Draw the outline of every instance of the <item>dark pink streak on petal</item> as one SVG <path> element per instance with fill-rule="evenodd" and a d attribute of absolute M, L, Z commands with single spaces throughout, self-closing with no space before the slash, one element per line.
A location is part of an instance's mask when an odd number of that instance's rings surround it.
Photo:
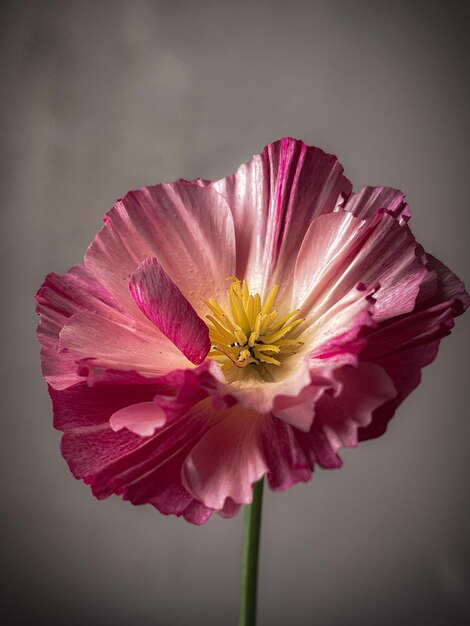
<path fill-rule="evenodd" d="M 286 289 L 291 273 L 290 268 L 303 238 L 313 218 L 321 214 L 332 212 L 340 201 L 352 191 L 352 185 L 343 175 L 343 169 L 335 156 L 326 154 L 318 148 L 309 146 L 300 141 L 287 137 L 265 147 L 261 154 L 255 155 L 251 161 L 241 166 L 235 174 L 210 185 L 226 198 L 232 212 L 235 229 L 236 245 L 236 272 L 238 276 L 247 277 L 253 290 L 261 293 L 278 279 Z"/>
<path fill-rule="evenodd" d="M 384 369 L 393 381 L 398 393 L 396 397 L 377 409 L 374 414 L 372 424 L 360 430 L 360 439 L 365 440 L 377 437 L 383 434 L 396 409 L 419 383 L 421 379 L 421 369 L 432 362 L 437 354 L 441 338 L 449 334 L 454 326 L 454 318 L 464 312 L 469 305 L 469 297 L 462 282 L 446 266 L 430 255 L 426 255 L 429 277 L 418 296 L 415 310 L 410 313 L 381 324 L 368 336 L 368 344 L 361 358 L 378 364 Z"/>
<path fill-rule="evenodd" d="M 209 331 L 206 325 L 179 289 L 163 269 L 156 258 L 150 258 L 143 261 L 130 279 L 129 288 L 132 297 L 139 308 L 180 351 L 194 364 L 200 364 L 206 357 L 210 349 Z"/>
<path fill-rule="evenodd" d="M 412 217 L 408 205 L 404 200 L 405 196 L 400 190 L 382 186 L 378 187 L 372 187 L 368 186 L 363 188 L 358 192 L 352 193 L 345 205 L 345 210 L 362 219 L 371 217 L 379 210 L 384 209 L 386 213 L 396 218 L 401 225 L 405 223 Z"/>
<path fill-rule="evenodd" d="M 85 254 L 85 263 L 126 311 L 146 324 L 147 320 L 136 307 L 127 288 L 129 278 L 146 258 L 155 257 L 186 297 L 190 299 L 192 293 L 197 295 L 192 305 L 200 314 L 207 311 L 203 300 L 212 297 L 219 301 L 225 297 L 225 279 L 235 274 L 235 239 L 232 215 L 225 199 L 215 190 L 177 181 L 173 183 L 147 187 L 127 193 L 108 213 L 106 222 Z"/>
<path fill-rule="evenodd" d="M 82 478 L 90 482 L 95 474 L 112 462 L 144 444 L 147 441 L 125 429 L 117 433 L 112 431 L 109 425 L 109 420 L 116 411 L 139 402 L 151 401 L 156 394 L 164 391 L 166 387 L 156 384 L 139 385 L 141 384 L 113 385 L 98 383 L 91 388 L 85 381 L 61 391 L 48 387 L 53 404 L 54 412 L 54 427 L 64 432 L 62 443 L 62 452 L 75 478 Z"/>
<path fill-rule="evenodd" d="M 162 428 L 153 437 L 141 437 L 124 428 L 115 433 L 111 428 L 109 422 L 111 416 L 131 405 L 150 402 L 155 395 L 166 393 L 166 385 L 152 384 L 138 384 L 134 375 L 129 373 L 129 384 L 97 382 L 90 388 L 85 381 L 62 391 L 49 388 L 54 408 L 54 426 L 64 432 L 61 449 L 74 476 L 90 485 L 95 496 L 101 500 L 115 493 L 135 504 L 150 503 L 163 513 L 182 516 L 192 523 L 203 524 L 213 512 L 186 491 L 180 480 L 181 466 L 188 453 L 210 426 L 214 418 L 209 403 L 199 403 L 178 420 Z M 233 506 L 223 512 L 230 516 L 237 512 Z"/>
<path fill-rule="evenodd" d="M 269 485 L 274 491 L 282 491 L 299 482 L 305 482 L 310 480 L 313 469 L 313 463 L 309 455 L 305 453 L 297 441 L 295 434 L 301 432 L 278 418 L 271 416 L 265 416 L 260 434 L 260 446 L 269 468 L 267 476 Z"/>
<path fill-rule="evenodd" d="M 368 287 L 381 285 L 376 297 L 377 302 L 373 319 L 382 320 L 413 310 L 420 286 L 428 272 L 423 262 L 422 251 L 406 225 L 400 226 L 396 219 L 381 209 L 372 217 L 362 221 L 347 212 L 340 211 L 330 215 L 322 216 L 313 221 L 302 243 L 296 262 L 292 304 L 301 308 L 303 316 L 309 309 L 317 316 L 332 307 L 337 301 L 358 284 L 363 283 Z"/>

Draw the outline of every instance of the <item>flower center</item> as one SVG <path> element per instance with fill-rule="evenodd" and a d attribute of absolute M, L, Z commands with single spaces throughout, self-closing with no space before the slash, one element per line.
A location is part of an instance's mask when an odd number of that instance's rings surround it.
<path fill-rule="evenodd" d="M 207 315 L 207 324 L 212 347 L 207 357 L 220 363 L 223 369 L 230 367 L 244 368 L 249 365 L 265 370 L 267 366 L 280 366 L 287 355 L 293 354 L 304 343 L 298 340 L 298 327 L 304 320 L 294 318 L 299 314 L 297 309 L 281 317 L 273 307 L 279 286 L 275 284 L 263 302 L 258 293 L 251 295 L 247 281 L 233 277 L 228 292 L 228 297 L 231 315 L 226 314 L 224 310 L 212 299 L 205 302 L 214 315 Z"/>

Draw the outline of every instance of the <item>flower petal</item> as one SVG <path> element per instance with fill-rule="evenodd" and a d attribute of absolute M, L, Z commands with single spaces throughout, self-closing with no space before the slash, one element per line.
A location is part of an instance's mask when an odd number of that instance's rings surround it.
<path fill-rule="evenodd" d="M 376 297 L 377 302 L 374 311 L 374 319 L 381 320 L 405 313 L 413 309 L 421 283 L 428 272 L 421 258 L 421 251 L 407 226 L 400 226 L 395 218 L 381 211 L 369 220 L 361 221 L 347 212 L 341 211 L 333 214 L 319 217 L 312 223 L 302 243 L 296 262 L 293 287 L 292 305 L 301 308 L 302 315 L 309 311 L 312 316 L 320 315 L 357 285 L 362 284 L 368 287 L 381 285 Z"/>
<path fill-rule="evenodd" d="M 260 445 L 269 469 L 267 476 L 270 488 L 277 491 L 282 491 L 299 482 L 305 482 L 310 480 L 314 466 L 309 454 L 305 453 L 296 438 L 297 429 L 281 420 L 271 416 L 265 416 L 260 435 Z"/>
<path fill-rule="evenodd" d="M 204 523 L 213 512 L 192 497 L 182 485 L 180 476 L 182 464 L 189 451 L 212 423 L 206 416 L 205 406 L 195 407 L 183 418 L 158 431 L 153 437 L 141 437 L 125 429 L 114 433 L 109 424 L 110 416 L 126 406 L 128 402 L 150 401 L 154 394 L 165 391 L 161 385 L 110 384 L 98 383 L 90 387 L 84 382 L 62 391 L 49 388 L 54 408 L 55 427 L 65 432 L 62 441 L 62 452 L 74 476 L 90 484 L 96 497 L 102 499 L 116 493 L 136 504 L 151 503 L 163 513 L 184 516 L 188 521 L 198 524 Z"/>
<path fill-rule="evenodd" d="M 212 184 L 227 200 L 233 215 L 236 238 L 236 275 L 247 279 L 253 291 L 261 293 L 278 279 L 283 284 L 288 281 L 287 271 L 313 218 L 318 215 L 333 211 L 342 197 L 350 194 L 351 184 L 343 175 L 343 169 L 336 157 L 325 153 L 318 148 L 307 146 L 302 142 L 287 137 L 265 147 L 262 153 L 253 157 L 252 161 L 240 167 L 235 174 Z M 276 266 L 281 270 L 278 277 Z"/>
<path fill-rule="evenodd" d="M 182 182 L 148 187 L 128 193 L 123 199 L 117 202 L 107 215 L 105 224 L 85 254 L 85 263 L 120 303 L 134 315 L 149 323 L 136 306 L 127 288 L 129 278 L 146 258 L 156 257 L 164 269 L 198 313 L 206 313 L 203 301 L 209 297 L 225 301 L 226 278 L 235 274 L 235 241 L 232 215 L 224 198 L 213 189 Z"/>
<path fill-rule="evenodd" d="M 385 432 L 388 422 L 393 416 L 396 409 L 411 391 L 419 384 L 421 377 L 421 369 L 433 361 L 437 354 L 441 338 L 449 334 L 454 325 L 454 318 L 464 312 L 469 305 L 469 297 L 462 282 L 446 267 L 430 255 L 427 255 L 428 268 L 432 278 L 420 293 L 415 310 L 406 315 L 382 324 L 369 335 L 367 347 L 361 357 L 380 365 L 392 379 L 397 390 L 397 396 L 378 409 L 374 414 L 373 422 L 366 428 L 361 429 L 360 436 L 364 440 L 379 436 Z"/>
<path fill-rule="evenodd" d="M 358 442 L 358 428 L 367 426 L 371 422 L 374 410 L 396 396 L 396 390 L 391 379 L 381 367 L 368 363 L 360 363 L 357 367 L 347 366 L 336 371 L 335 376 L 341 386 L 339 393 L 332 394 L 328 393 L 323 394 L 316 405 L 315 416 L 311 430 L 307 433 L 295 430 L 294 434 L 298 443 L 306 455 L 312 467 L 315 462 L 325 468 L 335 468 L 341 466 L 341 461 L 338 456 L 338 450 L 342 447 L 355 447 Z"/>
<path fill-rule="evenodd" d="M 292 299 L 291 305 L 301 309 L 302 314 L 309 313 L 311 306 L 309 302 L 321 302 L 321 296 L 334 284 L 344 271 L 356 252 L 358 239 L 364 228 L 364 221 L 355 217 L 350 213 L 342 211 L 318 217 L 311 224 L 304 238 L 296 259 Z"/>
<path fill-rule="evenodd" d="M 148 375 L 160 375 L 178 368 L 190 366 L 190 362 L 174 347 L 172 343 L 154 328 L 147 329 L 139 324 L 134 328 L 126 326 L 92 313 L 80 313 L 71 317 L 66 323 L 60 333 L 59 347 L 66 350 L 76 360 L 85 359 L 95 367 L 103 369 L 132 370 Z"/>
<path fill-rule="evenodd" d="M 129 281 L 129 290 L 138 307 L 179 350 L 194 364 L 199 364 L 204 360 L 210 349 L 209 331 L 207 326 L 171 279 L 164 271 L 156 258 L 149 258 L 142 262 Z"/>
<path fill-rule="evenodd" d="M 80 264 L 71 268 L 67 274 L 60 276 L 56 274 L 49 274 L 37 294 L 37 311 L 41 319 L 37 332 L 37 336 L 42 346 L 41 359 L 43 374 L 47 382 L 57 389 L 62 389 L 81 381 L 81 377 L 77 373 L 77 368 L 75 360 L 72 356 L 66 353 L 59 353 L 59 335 L 64 325 L 71 316 L 80 312 L 95 312 L 109 319 L 121 322 L 128 318 L 106 289 L 99 283 L 91 272 Z"/>
<path fill-rule="evenodd" d="M 239 504 L 248 504 L 252 498 L 252 485 L 262 477 L 268 469 L 259 446 L 258 438 L 260 423 L 256 413 L 234 407 L 228 416 L 210 430 L 191 451 L 182 468 L 182 478 L 187 490 L 208 507 L 221 510 L 228 498 Z"/>
<path fill-rule="evenodd" d="M 379 366 L 361 363 L 356 367 L 346 366 L 335 372 L 337 387 L 329 393 L 325 393 L 316 401 L 315 414 L 311 428 L 306 432 L 271 416 L 265 416 L 259 436 L 259 444 L 268 467 L 268 478 L 271 489 L 283 490 L 300 481 L 304 482 L 309 480 L 316 464 L 330 469 L 341 467 L 342 462 L 337 453 L 340 447 L 348 447 L 357 445 L 359 428 L 370 423 L 374 409 L 385 403 L 397 393 L 389 377 Z"/>
<path fill-rule="evenodd" d="M 122 495 L 124 499 L 129 500 L 134 504 L 150 503 L 163 513 L 188 516 L 188 507 L 194 511 L 195 499 L 186 489 L 181 480 L 181 468 L 189 453 L 212 425 L 217 416 L 212 412 L 209 401 L 203 401 L 193 406 L 187 414 L 169 424 L 149 439 L 146 448 L 121 459 L 97 474 L 93 484 L 95 495 L 106 495 L 111 491 Z M 212 511 L 206 511 L 204 522 Z M 196 523 L 203 523 L 200 521 L 190 519 Z"/>
<path fill-rule="evenodd" d="M 373 216 L 378 210 L 385 209 L 388 214 L 393 216 L 402 224 L 406 223 L 411 217 L 408 205 L 404 201 L 405 195 L 399 190 L 383 186 L 377 187 L 372 187 L 368 186 L 363 188 L 358 192 L 352 193 L 345 204 L 344 209 L 350 212 L 357 217 L 364 219 Z"/>
<path fill-rule="evenodd" d="M 305 386 L 297 396 L 279 396 L 274 400 L 272 412 L 274 416 L 304 432 L 308 432 L 314 419 L 315 403 L 329 385 L 326 381 L 322 384 Z"/>
<path fill-rule="evenodd" d="M 154 401 L 143 402 L 127 406 L 115 412 L 111 417 L 109 422 L 112 430 L 116 432 L 124 428 L 134 433 L 143 437 L 148 437 L 153 435 L 155 431 L 165 425 L 166 419 L 166 415 L 162 408 Z"/>
<path fill-rule="evenodd" d="M 126 406 L 140 402 L 151 401 L 156 394 L 165 389 L 159 384 L 119 384 L 115 385 L 99 384 L 89 387 L 85 381 L 63 390 L 59 390 L 49 387 L 49 392 L 53 403 L 54 413 L 54 427 L 65 433 L 62 443 L 62 451 L 74 476 L 80 478 L 92 477 L 104 467 L 124 455 L 144 445 L 148 441 L 124 429 L 117 433 L 109 427 L 109 421 L 112 415 Z"/>
<path fill-rule="evenodd" d="M 376 301 L 374 296 L 375 290 L 367 290 L 360 285 L 349 292 L 322 315 L 305 322 L 310 322 L 303 336 L 310 347 L 309 358 L 312 364 L 319 360 L 330 370 L 346 364 L 356 364 L 358 355 L 366 343 L 365 336 L 371 327 L 375 327 L 377 323 L 373 320 Z"/>

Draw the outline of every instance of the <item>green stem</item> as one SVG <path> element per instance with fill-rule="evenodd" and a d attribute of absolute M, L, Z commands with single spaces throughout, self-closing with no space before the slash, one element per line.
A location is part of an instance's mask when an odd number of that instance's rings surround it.
<path fill-rule="evenodd" d="M 252 504 L 245 506 L 245 515 L 243 549 L 240 597 L 240 603 L 239 626 L 255 626 L 256 618 L 257 581 L 261 520 L 263 488 L 263 479 L 262 479 L 254 485 Z"/>

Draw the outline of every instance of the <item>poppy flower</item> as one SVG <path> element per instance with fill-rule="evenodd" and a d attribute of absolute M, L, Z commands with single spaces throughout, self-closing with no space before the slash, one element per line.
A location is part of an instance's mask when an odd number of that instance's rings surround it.
<path fill-rule="evenodd" d="M 397 407 L 419 382 L 421 369 L 435 358 L 441 338 L 449 333 L 455 319 L 468 305 L 468 297 L 458 277 L 416 243 L 408 225 L 410 213 L 401 191 L 385 187 L 366 187 L 355 193 L 336 157 L 287 137 L 272 144 L 230 176 L 218 181 L 178 181 L 131 191 L 105 215 L 104 224 L 85 254 L 84 262 L 63 275 L 49 274 L 37 295 L 42 366 L 53 403 L 55 427 L 63 432 L 62 452 L 74 476 L 87 482 L 98 499 L 118 494 L 135 504 L 150 503 L 163 513 L 181 516 L 202 525 L 214 512 L 229 518 L 251 500 L 253 484 L 266 475 L 270 489 L 281 490 L 310 479 L 315 467 L 340 468 L 339 449 L 383 434 Z"/>

